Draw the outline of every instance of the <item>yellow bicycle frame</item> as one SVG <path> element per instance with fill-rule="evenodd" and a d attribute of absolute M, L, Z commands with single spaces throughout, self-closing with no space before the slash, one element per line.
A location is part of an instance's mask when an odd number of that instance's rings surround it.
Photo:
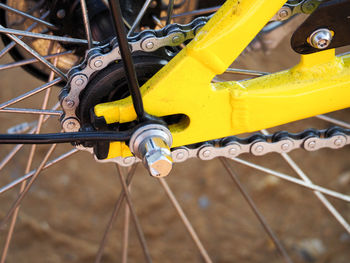
<path fill-rule="evenodd" d="M 173 137 L 173 147 L 175 147 L 268 128 L 320 114 L 349 107 L 350 103 L 350 56 L 336 57 L 334 50 L 328 50 L 309 55 L 302 55 L 300 63 L 289 70 L 249 80 L 239 82 L 235 81 L 218 83 L 210 83 L 215 76 L 223 73 L 232 63 L 273 16 L 284 4 L 286 0 L 228 0 L 191 42 L 173 59 L 146 83 L 142 86 L 141 91 L 145 109 L 148 113 L 158 117 L 179 114 L 188 116 L 183 122 L 169 127 Z M 136 117 L 131 98 L 102 104 L 95 106 L 95 115 L 104 117 L 107 123 L 135 121 Z M 115 142 L 110 144 L 109 158 L 120 156 L 127 156 L 131 154 L 125 143 Z"/>

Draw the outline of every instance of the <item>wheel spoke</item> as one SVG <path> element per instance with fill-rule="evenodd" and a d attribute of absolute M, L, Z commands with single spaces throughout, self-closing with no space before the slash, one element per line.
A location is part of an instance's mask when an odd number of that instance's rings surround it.
<path fill-rule="evenodd" d="M 48 151 L 34 174 L 33 175 L 30 180 L 21 193 L 17 198 L 4 218 L 1 222 L 0 224 L 0 228 L 4 225 L 13 214 L 17 207 L 19 206 L 23 199 L 25 197 L 32 185 L 35 181 L 40 173 L 43 169 L 48 159 L 56 147 L 56 144 L 53 144 Z"/>
<path fill-rule="evenodd" d="M 347 222 L 343 217 L 328 200 L 323 194 L 317 191 L 313 191 L 316 196 L 330 213 L 334 216 L 337 221 L 343 226 L 346 231 L 350 234 L 350 226 Z M 295 172 L 304 182 L 309 183 L 313 183 L 310 179 L 301 169 L 291 157 L 286 153 L 281 154 L 284 159 Z M 269 135 L 268 131 L 266 130 L 262 130 L 262 134 Z"/>
<path fill-rule="evenodd" d="M 237 158 L 232 158 L 234 161 L 263 172 L 270 174 L 279 178 L 295 184 L 306 188 L 311 190 L 318 191 L 322 193 L 347 202 L 350 202 L 350 196 L 319 186 L 312 183 L 307 183 L 302 180 L 293 177 L 273 170 L 241 159 Z"/>
<path fill-rule="evenodd" d="M 204 247 L 196 232 L 187 217 L 172 191 L 167 183 L 164 178 L 159 178 L 160 183 L 167 195 L 177 212 L 186 228 L 192 239 L 199 250 L 201 255 L 203 259 L 206 263 L 211 263 L 212 261 L 208 254 L 207 250 Z"/>
<path fill-rule="evenodd" d="M 174 4 L 175 0 L 169 0 L 169 2 L 167 12 L 166 25 L 169 25 L 171 22 L 173 15 L 174 8 Z"/>
<path fill-rule="evenodd" d="M 258 209 L 251 197 L 240 181 L 236 173 L 233 169 L 229 164 L 227 159 L 220 157 L 220 160 L 226 170 L 239 190 L 246 201 L 264 229 L 267 234 L 273 242 L 275 246 L 281 255 L 287 263 L 292 263 L 291 259 L 287 253 L 284 247 L 270 227 L 267 223 L 265 219 Z"/>
<path fill-rule="evenodd" d="M 39 33 L 35 33 L 21 30 L 17 30 L 3 27 L 4 26 L 0 26 L 0 33 L 16 35 L 34 38 L 49 40 L 63 42 L 63 43 L 80 44 L 88 44 L 88 41 L 83 39 L 79 39 L 68 37 L 57 36 Z M 92 42 L 97 45 L 100 43 L 97 41 Z"/>
<path fill-rule="evenodd" d="M 17 37 L 11 34 L 5 34 L 14 41 L 32 55 L 40 61 L 54 72 L 63 79 L 66 80 L 67 80 L 67 76 L 59 69 L 53 65 L 42 56 L 29 46 Z M 0 26 L 0 30 L 4 27 Z M 26 32 L 29 33 L 31 32 Z"/>
<path fill-rule="evenodd" d="M 45 115 L 58 116 L 62 115 L 62 111 L 52 110 L 47 110 L 33 109 L 15 108 L 3 108 L 5 109 L 0 109 L 0 112 L 7 113 L 21 113 L 26 114 Z"/>
<path fill-rule="evenodd" d="M 14 68 L 30 64 L 36 63 L 40 62 L 37 59 L 33 58 L 31 59 L 29 59 L 18 61 L 11 63 L 0 65 L 0 71 L 2 70 Z M 48 55 L 42 57 L 46 59 L 51 59 L 56 57 L 65 55 L 74 53 L 71 51 L 66 51 L 64 52 Z"/>
<path fill-rule="evenodd" d="M 55 79 L 54 80 L 47 83 L 30 91 L 19 96 L 1 104 L 0 105 L 0 109 L 4 109 L 4 108 L 16 103 L 34 95 L 55 85 L 62 81 L 62 80 L 60 77 Z"/>
<path fill-rule="evenodd" d="M 37 173 L 37 169 L 33 170 L 21 177 L 20 177 L 8 184 L 3 187 L 0 188 L 0 194 L 1 194 L 13 188 L 22 182 L 32 177 Z M 71 156 L 79 151 L 78 149 L 74 149 L 70 151 L 48 162 L 42 169 L 42 171 L 45 170 L 55 164 Z"/>
<path fill-rule="evenodd" d="M 128 205 L 126 204 L 125 203 L 124 220 L 123 236 L 122 251 L 122 258 L 121 262 L 123 263 L 127 263 L 128 259 L 128 252 L 129 236 L 130 218 L 130 209 Z M 128 185 L 128 189 L 130 193 L 131 190 L 131 185 Z M 130 172 L 130 169 L 129 170 Z M 129 172 L 128 173 L 129 175 Z"/>
<path fill-rule="evenodd" d="M 16 44 L 16 42 L 12 41 L 10 43 L 3 48 L 0 52 L 0 58 L 9 52 Z M 34 22 L 36 23 L 31 24 L 25 31 L 29 32 L 30 31 L 34 29 L 38 24 L 38 23 Z M 40 19 L 44 19 L 48 16 L 50 12 L 48 11 L 47 10 L 40 18 Z M 17 37 L 20 39 L 21 39 L 24 37 L 22 36 Z"/>
<path fill-rule="evenodd" d="M 56 30 L 57 28 L 57 27 L 50 23 L 41 19 L 28 14 L 19 10 L 9 6 L 2 3 L 0 3 L 0 8 L 5 10 L 16 14 L 31 20 L 46 26 L 51 29 Z"/>
<path fill-rule="evenodd" d="M 30 184 L 34 183 L 35 178 L 35 174 L 32 179 L 28 185 L 28 191 L 26 188 L 27 181 L 23 181 L 21 185 L 17 201 L 16 200 L 13 210 L 12 217 L 6 241 L 1 259 L 1 263 L 5 262 L 7 255 L 8 250 L 12 239 L 13 232 L 17 219 L 18 214 L 19 212 L 21 199 L 20 198 L 23 193 L 23 200 L 25 193 L 26 189 L 27 193 L 30 188 Z M 34 157 L 36 149 L 36 145 L 32 145 L 27 163 L 25 171 L 26 175 L 31 169 L 32 164 Z M 44 110 L 46 109 L 51 91 L 51 88 L 47 88 L 46 92 L 43 100 L 41 109 Z M 39 134 L 45 117 L 45 115 L 41 114 L 38 119 L 38 123 L 34 132 L 35 134 Z M 48 82 L 52 81 L 54 77 L 54 72 L 50 72 Z M 56 66 L 59 58 L 55 57 L 54 66 Z M 54 45 L 52 43 L 49 48 L 49 54 Z M 47 160 L 43 161 L 41 171 Z M 57 147 L 53 145 L 52 151 Z M 49 153 L 47 158 L 49 158 L 51 153 Z M 9 211 L 10 216 L 11 210 Z M 59 51 L 59 49 L 56 50 Z M 5 221 L 6 223 L 6 218 Z"/>
<path fill-rule="evenodd" d="M 6 164 L 10 161 L 23 146 L 23 144 L 19 144 L 21 145 L 16 145 L 10 152 L 0 163 L 0 172 Z"/>
<path fill-rule="evenodd" d="M 131 27 L 127 35 L 127 37 L 130 37 L 134 32 L 136 28 L 139 24 L 146 12 L 149 6 L 152 2 L 152 0 L 146 0 L 140 11 Z"/>
<path fill-rule="evenodd" d="M 339 120 L 336 119 L 328 116 L 322 115 L 317 115 L 316 117 L 325 121 L 332 123 L 336 125 L 342 126 L 348 129 L 350 129 L 350 124 L 346 122 Z"/>
<path fill-rule="evenodd" d="M 120 167 L 117 164 L 117 168 L 120 181 L 122 185 L 125 196 L 128 206 L 129 207 L 131 216 L 133 220 L 141 247 L 142 247 L 145 259 L 148 263 L 152 262 L 148 248 L 141 225 L 135 211 L 133 203 L 131 199 L 130 194 Z"/>
<path fill-rule="evenodd" d="M 113 210 L 112 214 L 104 232 L 104 234 L 99 246 L 98 252 L 97 252 L 95 260 L 95 263 L 100 263 L 102 258 L 103 252 L 108 240 L 108 236 L 112 228 L 112 226 L 116 219 L 119 213 L 119 210 L 124 200 L 125 196 L 125 194 L 123 190 L 122 190 L 118 198 Z M 126 185 L 129 186 L 134 175 L 136 170 L 137 164 L 134 164 L 128 173 L 126 179 Z"/>
<path fill-rule="evenodd" d="M 24 145 L 25 144 L 18 144 L 20 145 L 16 145 L 11 151 L 0 163 L 0 172 L 3 168 L 15 155 Z M 33 134 L 37 128 L 37 124 L 27 133 L 29 134 Z M 58 102 L 51 110 L 56 110 L 60 105 Z M 43 121 L 44 122 L 45 122 L 49 119 L 50 115 L 46 115 Z"/>

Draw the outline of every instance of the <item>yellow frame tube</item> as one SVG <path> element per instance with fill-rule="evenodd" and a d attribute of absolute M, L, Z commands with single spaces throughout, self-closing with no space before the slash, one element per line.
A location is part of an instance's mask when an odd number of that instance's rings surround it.
<path fill-rule="evenodd" d="M 348 107 L 350 103 L 350 57 L 336 58 L 333 49 L 301 57 L 301 63 L 289 70 L 250 80 L 239 82 L 210 83 L 214 77 L 224 72 L 285 2 L 285 0 L 228 0 L 209 22 L 197 35 L 195 39 L 141 88 L 145 108 L 148 113 L 159 117 L 177 114 L 185 114 L 190 121 L 169 127 L 174 138 L 173 147 L 210 140 L 241 133 L 255 131 L 316 115 Z M 107 123 L 128 122 L 135 120 L 136 116 L 130 97 L 119 101 L 95 105 L 95 115 L 104 117 Z M 122 143 L 111 143 L 108 158 L 130 155 L 128 148 Z"/>

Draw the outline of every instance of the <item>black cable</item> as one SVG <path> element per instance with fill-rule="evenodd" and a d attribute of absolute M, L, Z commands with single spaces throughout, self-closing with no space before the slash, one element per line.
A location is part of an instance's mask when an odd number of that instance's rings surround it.
<path fill-rule="evenodd" d="M 129 90 L 131 95 L 135 111 L 139 120 L 141 121 L 145 119 L 145 113 L 143 105 L 142 97 L 139 89 L 139 85 L 134 65 L 133 63 L 129 45 L 128 43 L 127 36 L 122 18 L 122 15 L 119 0 L 108 0 L 109 4 L 112 15 L 114 22 L 114 26 L 116 31 L 118 43 L 119 45 L 121 56 L 123 60 L 125 70 L 128 83 Z"/>
<path fill-rule="evenodd" d="M 38 134 L 0 134 L 0 144 L 44 144 L 67 143 L 76 143 L 100 141 L 128 141 L 131 136 L 131 132 L 127 131 L 128 132 L 82 132 L 60 133 Z"/>

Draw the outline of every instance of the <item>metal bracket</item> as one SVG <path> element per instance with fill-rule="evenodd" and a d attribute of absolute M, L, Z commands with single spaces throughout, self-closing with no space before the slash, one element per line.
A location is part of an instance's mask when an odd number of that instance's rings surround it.
<path fill-rule="evenodd" d="M 314 11 L 296 31 L 293 35 L 291 41 L 292 48 L 298 53 L 303 54 L 311 54 L 320 51 L 319 49 L 315 48 L 310 45 L 310 35 L 318 29 L 325 28 L 333 32 L 333 39 L 329 46 L 322 50 L 337 48 L 343 46 L 350 45 L 350 0 L 332 0 L 323 3 Z"/>

